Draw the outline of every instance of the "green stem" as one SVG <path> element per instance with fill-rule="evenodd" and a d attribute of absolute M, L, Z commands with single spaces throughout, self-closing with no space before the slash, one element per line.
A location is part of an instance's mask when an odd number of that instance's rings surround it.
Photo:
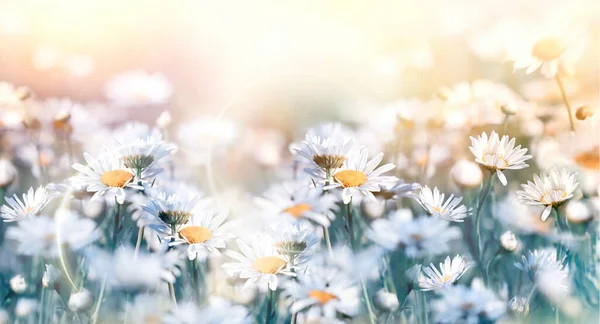
<path fill-rule="evenodd" d="M 554 77 L 560 90 L 562 98 L 565 104 L 567 111 L 569 119 L 570 129 L 573 133 L 575 131 L 575 127 L 574 122 L 572 115 L 572 111 L 571 106 L 569 101 L 563 84 L 561 79 L 559 75 L 558 74 Z"/>
<path fill-rule="evenodd" d="M 196 302 L 199 306 L 201 302 L 200 286 L 198 266 L 199 267 L 198 259 L 197 257 L 193 260 L 192 265 L 192 267 L 193 279 L 195 287 L 194 288 L 196 296 Z"/>
<path fill-rule="evenodd" d="M 272 317 L 273 299 L 274 291 L 269 288 L 268 287 L 267 302 L 267 307 L 265 321 L 266 324 L 270 324 L 271 322 Z"/>
<path fill-rule="evenodd" d="M 138 233 L 135 249 L 134 254 L 134 259 L 136 259 L 139 253 L 140 248 L 141 246 L 142 240 L 144 233 L 145 226 L 140 226 Z"/>
<path fill-rule="evenodd" d="M 92 316 L 92 324 L 96 324 L 98 317 L 100 308 L 103 301 L 104 294 L 106 286 L 106 281 L 107 281 L 106 277 L 104 277 L 101 288 L 96 305 L 94 312 Z"/>
<path fill-rule="evenodd" d="M 112 243 L 113 250 L 115 250 L 117 246 L 117 239 L 119 230 L 120 220 L 120 214 L 121 204 L 119 204 L 115 199 L 116 204 L 116 208 L 114 220 Z"/>
<path fill-rule="evenodd" d="M 481 220 L 480 213 L 487 197 L 493 187 L 494 181 L 496 174 L 494 171 L 490 176 L 488 180 L 487 186 L 481 198 L 478 203 L 476 212 L 475 216 L 476 224 L 476 234 L 477 238 L 478 256 L 479 261 L 481 262 L 482 253 L 481 238 L 481 225 L 480 227 Z"/>
<path fill-rule="evenodd" d="M 324 237 L 325 239 L 328 251 L 331 257 L 333 257 L 333 252 L 332 247 L 329 230 L 328 231 L 328 227 L 324 226 L 323 227 Z"/>
<path fill-rule="evenodd" d="M 423 313 L 424 323 L 427 324 L 429 323 L 428 314 L 427 300 L 426 295 L 424 291 L 420 291 L 421 296 L 423 304 L 421 305 L 423 306 L 422 309 Z"/>
<path fill-rule="evenodd" d="M 352 206 L 352 198 L 349 203 L 347 205 L 347 226 L 348 224 L 347 230 L 349 234 L 350 245 L 353 251 L 355 250 L 354 233 L 353 220 L 352 209 L 351 204 Z"/>
<path fill-rule="evenodd" d="M 559 207 L 555 207 L 553 208 L 555 212 L 556 221 L 561 231 L 566 232 L 569 230 L 568 226 L 564 220 L 564 218 L 562 218 L 559 209 Z"/>
<path fill-rule="evenodd" d="M 370 298 L 369 297 L 364 278 L 363 279 L 362 274 L 360 279 L 361 285 L 361 287 L 363 295 L 368 312 L 369 320 L 371 324 L 375 324 L 375 318 L 376 318 L 374 313 Z"/>

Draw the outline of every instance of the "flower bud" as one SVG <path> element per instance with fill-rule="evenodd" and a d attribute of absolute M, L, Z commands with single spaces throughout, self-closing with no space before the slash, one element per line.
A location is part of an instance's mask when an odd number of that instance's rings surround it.
<path fill-rule="evenodd" d="M 79 312 L 88 310 L 92 306 L 93 302 L 92 295 L 88 290 L 82 289 L 81 291 L 72 293 L 69 299 L 68 304 L 69 309 L 74 312 Z"/>
<path fill-rule="evenodd" d="M 375 299 L 375 305 L 380 309 L 384 311 L 388 311 L 392 312 L 398 309 L 399 305 L 399 302 L 395 293 L 388 292 L 384 289 L 380 289 L 376 294 Z"/>
<path fill-rule="evenodd" d="M 26 317 L 37 311 L 38 307 L 38 303 L 37 300 L 30 298 L 20 298 L 16 303 L 15 309 L 14 311 L 16 316 L 21 318 Z"/>
<path fill-rule="evenodd" d="M 581 106 L 583 107 L 579 107 L 576 111 L 576 118 L 580 120 L 584 120 L 588 118 L 593 116 L 594 114 L 593 110 L 588 106 Z"/>
<path fill-rule="evenodd" d="M 500 241 L 502 246 L 505 250 L 509 252 L 513 252 L 517 250 L 519 243 L 515 235 L 510 231 L 505 231 L 500 237 Z"/>
<path fill-rule="evenodd" d="M 512 103 L 507 103 L 509 104 L 502 104 L 500 107 L 502 112 L 507 116 L 515 115 L 518 111 L 519 110 L 517 106 L 516 105 Z"/>
<path fill-rule="evenodd" d="M 18 294 L 20 294 L 24 292 L 27 288 L 27 284 L 24 277 L 23 276 L 19 274 L 20 275 L 16 275 L 10 279 L 10 284 L 11 290 Z"/>
<path fill-rule="evenodd" d="M 163 111 L 157 119 L 156 122 L 157 127 L 161 129 L 162 129 L 166 128 L 170 126 L 172 122 L 172 117 L 169 111 Z"/>
<path fill-rule="evenodd" d="M 463 188 L 474 188 L 478 187 L 481 183 L 483 179 L 483 174 L 478 164 L 474 162 L 463 159 L 461 159 L 454 164 L 450 170 L 450 174 L 453 181 L 458 185 Z"/>
<path fill-rule="evenodd" d="M 529 313 L 529 305 L 526 298 L 524 297 L 514 296 L 508 303 L 510 310 L 516 313 L 520 313 L 526 315 Z"/>
<path fill-rule="evenodd" d="M 42 278 L 42 283 L 43 287 L 55 289 L 57 284 L 59 283 L 60 275 L 61 277 L 62 273 L 59 269 L 54 266 L 50 264 L 46 264 L 46 269 Z"/>
<path fill-rule="evenodd" d="M 20 86 L 22 87 L 17 88 L 15 92 L 16 95 L 19 100 L 24 101 L 28 99 L 32 96 L 32 93 L 30 89 L 24 86 Z"/>
<path fill-rule="evenodd" d="M 40 130 L 42 125 L 39 119 L 33 116 L 27 115 L 26 114 L 23 118 L 22 123 L 23 121 L 23 125 L 26 129 L 33 130 Z"/>
<path fill-rule="evenodd" d="M 4 188 L 9 186 L 16 180 L 17 172 L 16 168 L 14 166 L 9 160 L 3 158 L 1 159 L 0 160 L 0 188 Z"/>
<path fill-rule="evenodd" d="M 7 311 L 3 309 L 0 309 L 0 324 L 6 324 L 10 323 L 10 317 Z"/>
<path fill-rule="evenodd" d="M 565 213 L 567 218 L 570 223 L 580 223 L 584 222 L 588 220 L 592 217 L 592 213 L 590 209 L 584 202 L 575 200 L 569 201 L 565 207 Z"/>

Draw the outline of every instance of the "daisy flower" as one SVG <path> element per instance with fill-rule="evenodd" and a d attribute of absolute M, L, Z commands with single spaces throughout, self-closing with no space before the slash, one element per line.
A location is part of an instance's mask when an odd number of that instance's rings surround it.
<path fill-rule="evenodd" d="M 5 222 L 12 222 L 34 217 L 36 215 L 40 213 L 43 208 L 47 205 L 50 200 L 49 195 L 45 187 L 41 186 L 36 189 L 30 188 L 27 193 L 22 195 L 22 201 L 16 194 L 11 197 L 7 197 L 5 200 L 7 205 L 3 205 L 0 210 Z"/>
<path fill-rule="evenodd" d="M 94 192 L 92 199 L 97 199 L 101 196 L 105 196 L 108 201 L 116 200 L 120 205 L 124 203 L 126 196 L 125 188 L 143 189 L 144 188 L 136 184 L 134 180 L 135 176 L 131 169 L 127 168 L 124 164 L 120 156 L 112 152 L 105 151 L 102 154 L 95 158 L 84 152 L 84 157 L 88 165 L 85 166 L 76 162 L 72 167 L 83 174 L 71 178 L 73 185 L 77 187 L 86 187 L 88 192 Z M 142 174 L 142 179 L 145 175 L 146 174 Z"/>
<path fill-rule="evenodd" d="M 462 200 L 462 197 L 455 197 L 452 194 L 448 199 L 444 201 L 445 195 L 440 193 L 437 187 L 434 187 L 433 192 L 427 185 L 421 189 L 419 196 L 419 202 L 424 209 L 430 214 L 449 221 L 459 222 L 463 222 L 464 220 L 469 214 L 470 209 L 463 205 L 459 205 Z"/>
<path fill-rule="evenodd" d="M 211 324 L 219 324 L 223 323 L 238 324 L 251 324 L 253 320 L 247 308 L 240 305 L 235 305 L 223 298 L 219 297 L 212 297 L 209 301 L 200 308 L 192 303 L 187 303 L 178 307 L 169 314 L 166 315 L 161 323 L 170 324 L 196 324 L 200 318 L 202 323 Z"/>
<path fill-rule="evenodd" d="M 355 281 L 339 270 L 335 268 L 313 267 L 309 272 L 303 273 L 299 273 L 296 280 L 288 280 L 283 285 L 283 293 L 288 299 L 291 304 L 290 311 L 294 313 L 303 313 L 305 322 L 311 322 L 317 320 L 322 321 L 326 320 L 329 323 L 344 323 L 337 315 L 341 314 L 347 317 L 353 317 L 359 314 L 360 306 L 359 287 Z"/>
<path fill-rule="evenodd" d="M 458 280 L 466 271 L 468 267 L 464 259 L 460 255 L 456 255 L 452 260 L 450 256 L 446 257 L 445 261 L 439 264 L 439 270 L 432 264 L 428 267 L 423 267 L 422 270 L 425 273 L 421 273 L 418 278 L 419 287 L 424 291 L 437 290 L 450 286 Z"/>
<path fill-rule="evenodd" d="M 265 235 L 255 235 L 249 243 L 239 239 L 235 240 L 242 254 L 232 251 L 226 252 L 231 258 L 235 259 L 235 262 L 225 263 L 223 267 L 226 273 L 230 276 L 238 275 L 241 278 L 248 279 L 244 286 L 247 287 L 256 284 L 259 289 L 263 290 L 267 287 L 272 290 L 276 290 L 278 285 L 278 274 L 292 276 L 296 275 L 287 269 L 287 264 L 286 260 L 277 250 L 277 248 L 271 238 Z"/>
<path fill-rule="evenodd" d="M 380 191 L 373 194 L 378 198 L 381 198 L 385 200 L 395 199 L 399 199 L 402 197 L 406 197 L 414 199 L 418 197 L 415 191 L 421 188 L 421 185 L 417 183 L 406 183 L 403 179 L 399 179 L 395 184 L 391 183 L 387 183 L 380 186 Z"/>
<path fill-rule="evenodd" d="M 299 222 L 293 223 L 283 222 L 279 222 L 270 226 L 277 250 L 290 264 L 297 265 L 305 260 L 306 256 L 317 250 L 321 240 L 315 233 L 315 228 L 307 222 Z"/>
<path fill-rule="evenodd" d="M 197 196 L 193 194 L 187 194 L 181 193 L 169 194 L 162 192 L 149 200 L 147 204 L 142 206 L 143 210 L 155 217 L 155 219 L 167 225 L 172 227 L 184 224 L 188 221 L 193 214 L 193 211 L 198 202 Z"/>
<path fill-rule="evenodd" d="M 306 219 L 328 228 L 335 215 L 332 211 L 338 210 L 335 196 L 331 195 L 324 195 L 322 189 L 312 187 L 308 181 L 290 181 L 271 186 L 261 197 L 254 198 L 253 203 L 259 207 L 262 215 L 266 215 L 270 219 L 283 217 L 294 220 L 299 220 Z"/>
<path fill-rule="evenodd" d="M 163 170 L 157 167 L 157 166 L 161 160 L 166 158 L 176 150 L 175 146 L 164 141 L 159 138 L 151 137 L 139 138 L 133 142 L 127 143 L 118 143 L 119 147 L 118 150 L 126 167 L 136 170 L 139 175 L 142 171 L 146 171 L 147 176 L 151 177 L 159 173 Z M 151 174 L 147 174 L 151 171 Z"/>
<path fill-rule="evenodd" d="M 380 175 L 393 169 L 395 165 L 391 163 L 386 164 L 377 168 L 383 157 L 383 153 L 380 153 L 368 160 L 368 153 L 366 147 L 362 147 L 358 151 L 351 155 L 341 168 L 336 170 L 332 175 L 333 183 L 325 187 L 325 189 L 342 188 L 342 199 L 345 204 L 349 204 L 354 196 L 360 197 L 364 196 L 372 200 L 376 200 L 372 192 L 378 192 L 381 190 L 380 186 L 389 183 L 394 183 L 398 181 L 398 178 L 394 176 L 383 176 Z"/>
<path fill-rule="evenodd" d="M 522 203 L 529 205 L 542 205 L 546 206 L 542 214 L 541 218 L 544 222 L 548 217 L 553 207 L 555 208 L 561 205 L 573 196 L 575 190 L 579 185 L 577 178 L 578 173 L 571 173 L 564 169 L 559 170 L 554 168 L 547 172 L 542 172 L 539 176 L 534 174 L 534 182 L 529 181 L 521 186 L 523 190 L 516 192 Z"/>
<path fill-rule="evenodd" d="M 500 139 L 498 134 L 493 130 L 490 137 L 484 132 L 476 138 L 470 137 L 472 145 L 469 148 L 476 158 L 476 162 L 482 165 L 487 169 L 493 172 L 495 171 L 503 185 L 507 185 L 507 180 L 502 170 L 508 169 L 513 170 L 525 168 L 529 166 L 524 162 L 533 156 L 525 155 L 527 149 L 520 146 L 515 147 L 515 138 L 510 139 L 506 134 Z"/>
<path fill-rule="evenodd" d="M 126 317 L 128 323 L 136 324 L 163 323 L 163 317 L 167 314 L 171 307 L 170 300 L 164 296 L 151 294 L 137 294 L 132 302 L 129 302 L 127 309 Z"/>
<path fill-rule="evenodd" d="M 563 256 L 561 260 L 557 259 L 557 251 L 553 248 L 547 248 L 538 250 L 528 251 L 527 256 L 522 256 L 522 262 L 514 263 L 515 267 L 536 277 L 545 272 L 550 272 L 561 273 L 566 278 L 569 273 L 568 265 L 565 264 L 566 256 Z"/>
<path fill-rule="evenodd" d="M 366 233 L 367 237 L 380 246 L 391 251 L 402 248 L 409 257 L 418 258 L 426 256 L 433 256 L 448 252 L 450 248 L 449 242 L 453 240 L 461 237 L 460 230 L 455 227 L 450 227 L 448 222 L 442 219 L 427 217 L 423 217 L 413 218 L 410 210 L 398 210 L 391 214 L 388 219 L 378 219 L 373 222 L 370 230 Z"/>
<path fill-rule="evenodd" d="M 159 73 L 150 73 L 143 71 L 128 71 L 114 76 L 106 83 L 105 90 L 106 97 L 112 102 L 120 106 L 129 107 L 141 107 L 151 105 L 158 105 L 167 102 L 173 93 L 173 86 L 169 80 L 163 75 Z"/>
<path fill-rule="evenodd" d="M 470 288 L 462 285 L 450 286 L 440 291 L 440 299 L 433 301 L 431 305 L 436 314 L 435 323 L 462 323 L 475 324 L 479 323 L 483 320 L 493 322 L 503 316 L 506 311 L 506 302 L 498 298 L 492 291 L 485 288 L 482 281 L 478 278 L 473 280 Z"/>
<path fill-rule="evenodd" d="M 17 254 L 32 256 L 59 257 L 59 249 L 65 246 L 74 251 L 80 250 L 100 238 L 101 233 L 93 220 L 79 217 L 76 213 L 66 210 L 59 210 L 54 218 L 43 215 L 33 218 L 24 219 L 18 223 L 18 226 L 8 227 L 6 234 L 7 239 L 13 240 L 18 243 L 16 250 Z"/>
<path fill-rule="evenodd" d="M 186 223 L 177 228 L 178 237 L 172 245 L 178 245 L 182 244 L 187 246 L 187 253 L 189 260 L 193 260 L 197 258 L 202 262 L 211 254 L 219 255 L 219 249 L 226 248 L 226 241 L 233 238 L 235 236 L 226 230 L 226 224 L 223 224 L 228 214 L 215 212 L 211 209 L 201 210 L 193 213 Z"/>

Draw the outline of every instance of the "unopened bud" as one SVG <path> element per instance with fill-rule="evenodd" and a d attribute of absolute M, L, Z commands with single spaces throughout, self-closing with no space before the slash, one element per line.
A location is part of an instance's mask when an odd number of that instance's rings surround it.
<path fill-rule="evenodd" d="M 163 129 L 169 127 L 172 122 L 172 117 L 169 111 L 163 111 L 157 119 L 156 122 L 157 127 Z"/>
<path fill-rule="evenodd" d="M 18 100 L 24 101 L 28 99 L 32 96 L 32 93 L 29 88 L 23 86 L 18 88 L 17 88 L 15 92 L 17 97 L 20 99 Z"/>
<path fill-rule="evenodd" d="M 399 301 L 395 293 L 388 292 L 384 289 L 380 289 L 376 294 L 375 299 L 375 304 L 380 310 L 392 312 L 398 309 L 399 305 Z"/>
<path fill-rule="evenodd" d="M 519 243 L 515 235 L 510 231 L 505 231 L 500 237 L 500 241 L 502 246 L 505 250 L 509 252 L 513 252 L 517 250 Z"/>
<path fill-rule="evenodd" d="M 501 110 L 505 115 L 509 116 L 514 115 L 518 112 L 518 107 L 514 104 L 510 103 L 508 104 L 504 104 L 500 106 Z"/>
<path fill-rule="evenodd" d="M 0 188 L 4 188 L 9 186 L 16 180 L 17 174 L 17 170 L 14 166 L 9 160 L 5 159 L 1 158 L 3 159 L 0 159 Z"/>
<path fill-rule="evenodd" d="M 594 113 L 592 109 L 588 106 L 581 106 L 583 107 L 579 107 L 576 111 L 576 118 L 579 120 L 584 120 L 594 115 Z"/>
<path fill-rule="evenodd" d="M 69 309 L 74 312 L 79 312 L 88 310 L 92 306 L 93 302 L 92 295 L 88 290 L 82 289 L 81 291 L 72 293 L 69 299 L 68 304 Z"/>
<path fill-rule="evenodd" d="M 16 275 L 10 279 L 10 286 L 11 290 L 18 294 L 24 293 L 27 288 L 27 284 L 24 277 L 21 275 Z"/>
<path fill-rule="evenodd" d="M 483 179 L 483 173 L 481 169 L 477 163 L 463 159 L 461 159 L 455 163 L 452 167 L 450 171 L 451 178 L 457 185 L 463 188 L 473 188 L 478 187 L 481 183 Z"/>
<path fill-rule="evenodd" d="M 510 310 L 516 313 L 520 313 L 526 315 L 529 313 L 529 305 L 527 301 L 527 298 L 524 297 L 514 296 L 508 303 Z"/>
<path fill-rule="evenodd" d="M 38 118 L 32 116 L 26 115 L 23 119 L 23 125 L 26 129 L 33 130 L 37 130 L 41 129 L 42 124 Z"/>

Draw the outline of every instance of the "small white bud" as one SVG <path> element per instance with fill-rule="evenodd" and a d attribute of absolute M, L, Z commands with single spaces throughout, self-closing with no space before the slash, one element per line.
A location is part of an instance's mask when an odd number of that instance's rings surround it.
<path fill-rule="evenodd" d="M 515 235 L 515 234 L 510 231 L 505 231 L 500 237 L 500 241 L 502 246 L 505 250 L 509 252 L 513 252 L 517 250 L 519 243 Z"/>
<path fill-rule="evenodd" d="M 159 116 L 156 121 L 156 124 L 158 128 L 162 129 L 166 128 L 170 126 L 172 122 L 172 117 L 169 111 L 163 111 Z"/>
<path fill-rule="evenodd" d="M 385 210 L 385 201 L 381 201 L 377 200 L 377 201 L 366 200 L 363 202 L 363 206 L 365 214 L 370 218 L 374 219 L 378 218 L 382 216 Z"/>
<path fill-rule="evenodd" d="M 58 284 L 58 282 L 62 273 L 59 269 L 54 266 L 50 264 L 46 264 L 46 269 L 42 278 L 42 285 L 46 288 L 52 288 L 54 289 L 56 284 Z"/>
<path fill-rule="evenodd" d="M 481 169 L 477 163 L 463 159 L 461 159 L 454 164 L 451 169 L 450 172 L 452 179 L 458 186 L 465 188 L 473 188 L 478 187 L 481 183 L 483 179 L 483 173 Z"/>
<path fill-rule="evenodd" d="M 584 222 L 588 220 L 592 217 L 592 213 L 588 207 L 584 202 L 575 200 L 570 200 L 567 204 L 565 208 L 565 213 L 567 218 L 569 222 L 574 223 L 580 223 Z"/>
<path fill-rule="evenodd" d="M 17 172 L 16 168 L 14 166 L 9 160 L 5 159 L 0 159 L 0 187 L 7 187 L 9 186 L 16 180 Z"/>
<path fill-rule="evenodd" d="M 0 324 L 6 324 L 10 323 L 10 317 L 7 311 L 3 309 L 0 309 Z"/>
<path fill-rule="evenodd" d="M 529 305 L 527 302 L 527 298 L 523 297 L 515 296 L 508 303 L 509 308 L 510 308 L 513 312 L 518 313 L 528 314 L 529 310 Z"/>
<path fill-rule="evenodd" d="M 24 277 L 23 276 L 19 274 L 20 275 L 16 275 L 10 279 L 10 284 L 11 290 L 18 294 L 20 294 L 24 292 L 27 288 L 27 284 Z"/>
<path fill-rule="evenodd" d="M 376 294 L 375 299 L 375 305 L 382 310 L 387 311 L 393 311 L 397 310 L 399 306 L 399 302 L 395 293 L 388 292 L 384 289 L 380 289 Z"/>
<path fill-rule="evenodd" d="M 69 299 L 68 304 L 69 309 L 74 312 L 86 311 L 92 306 L 93 302 L 92 295 L 88 290 L 82 289 L 81 291 L 72 293 Z"/>
<path fill-rule="evenodd" d="M 84 201 L 83 204 L 83 214 L 87 217 L 94 219 L 100 216 L 103 212 L 105 208 L 104 202 L 101 200 L 90 200 L 88 201 Z"/>
<path fill-rule="evenodd" d="M 37 311 L 38 305 L 38 304 L 37 300 L 30 298 L 21 298 L 17 300 L 15 308 L 15 315 L 18 317 L 27 317 L 33 313 Z"/>

